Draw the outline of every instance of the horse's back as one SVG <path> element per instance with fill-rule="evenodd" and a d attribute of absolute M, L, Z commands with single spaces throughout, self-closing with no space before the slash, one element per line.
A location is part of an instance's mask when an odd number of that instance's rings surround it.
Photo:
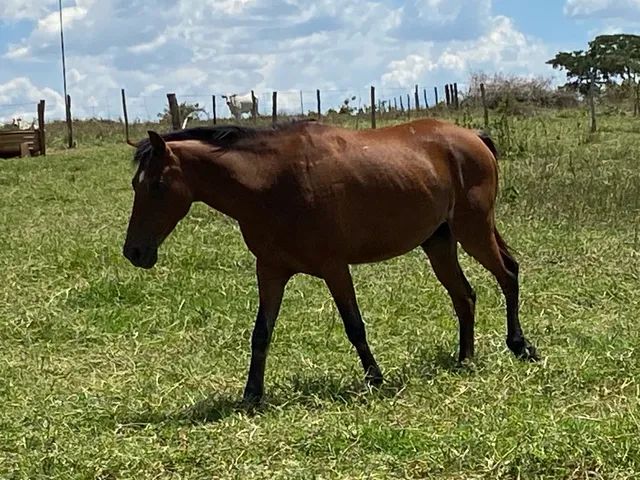
<path fill-rule="evenodd" d="M 383 260 L 405 253 L 420 245 L 443 223 L 450 218 L 457 202 L 467 203 L 458 199 L 465 187 L 478 173 L 472 158 L 476 146 L 473 132 L 436 120 L 424 120 L 378 130 L 356 131 L 321 125 L 309 125 L 296 134 L 281 140 L 273 160 L 278 176 L 264 195 L 271 211 L 267 212 L 270 242 L 278 247 L 280 254 L 297 263 L 295 267 L 315 274 L 316 266 L 333 259 L 350 263 L 365 263 Z"/>

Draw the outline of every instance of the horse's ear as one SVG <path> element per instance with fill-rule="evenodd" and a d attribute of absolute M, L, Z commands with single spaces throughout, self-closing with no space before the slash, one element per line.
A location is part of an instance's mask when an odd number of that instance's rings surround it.
<path fill-rule="evenodd" d="M 157 133 L 153 131 L 148 131 L 149 138 L 153 153 L 154 156 L 160 157 L 164 156 L 167 149 L 167 146 L 163 138 Z"/>

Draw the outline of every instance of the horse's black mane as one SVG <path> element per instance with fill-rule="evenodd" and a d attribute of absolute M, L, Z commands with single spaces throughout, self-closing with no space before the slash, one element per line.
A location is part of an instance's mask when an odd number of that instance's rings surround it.
<path fill-rule="evenodd" d="M 161 136 L 165 141 L 170 142 L 193 140 L 201 141 L 225 150 L 232 149 L 239 146 L 239 144 L 242 140 L 242 149 L 250 150 L 258 145 L 254 145 L 249 141 L 263 138 L 265 136 L 271 136 L 279 132 L 288 131 L 307 125 L 315 120 L 299 120 L 290 122 L 276 124 L 272 126 L 264 128 L 259 128 L 231 125 L 225 125 L 210 127 L 198 127 L 161 134 Z M 145 138 L 138 143 L 136 152 L 133 160 L 134 164 L 139 164 L 149 157 L 151 151 L 151 147 L 149 139 Z"/>

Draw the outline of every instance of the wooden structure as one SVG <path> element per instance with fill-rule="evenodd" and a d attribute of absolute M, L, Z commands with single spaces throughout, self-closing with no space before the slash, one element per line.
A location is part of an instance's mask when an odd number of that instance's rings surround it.
<path fill-rule="evenodd" d="M 35 127 L 23 130 L 19 129 L 0 130 L 0 157 L 2 158 L 34 156 L 46 154 L 45 129 L 44 117 L 45 107 L 45 101 L 41 100 L 38 105 L 38 128 Z"/>

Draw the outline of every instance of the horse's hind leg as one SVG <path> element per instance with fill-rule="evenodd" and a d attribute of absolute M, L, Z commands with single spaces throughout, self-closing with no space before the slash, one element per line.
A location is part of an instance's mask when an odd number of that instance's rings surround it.
<path fill-rule="evenodd" d="M 466 218 L 465 224 L 459 228 L 454 228 L 454 234 L 466 252 L 477 260 L 495 276 L 502 290 L 506 300 L 507 320 L 507 335 L 506 342 L 511 351 L 518 357 L 523 359 L 534 360 L 538 359 L 535 347 L 526 340 L 519 321 L 519 284 L 518 280 L 519 266 L 510 253 L 506 244 L 502 239 L 494 226 L 492 220 L 481 220 L 476 217 L 472 219 Z"/>
<path fill-rule="evenodd" d="M 466 278 L 459 264 L 457 254 L 457 243 L 453 237 L 449 225 L 445 223 L 426 241 L 422 244 L 422 248 L 428 256 L 433 269 L 438 279 L 448 292 L 451 299 L 459 321 L 460 341 L 459 360 L 461 361 L 474 355 L 474 320 L 476 295 Z"/>
<path fill-rule="evenodd" d="M 361 317 L 348 264 L 328 268 L 324 275 L 324 279 L 333 297 L 343 322 L 347 336 L 359 355 L 365 373 L 366 379 L 371 385 L 380 385 L 383 380 L 383 376 L 371 351 L 366 336 L 365 326 Z"/>

